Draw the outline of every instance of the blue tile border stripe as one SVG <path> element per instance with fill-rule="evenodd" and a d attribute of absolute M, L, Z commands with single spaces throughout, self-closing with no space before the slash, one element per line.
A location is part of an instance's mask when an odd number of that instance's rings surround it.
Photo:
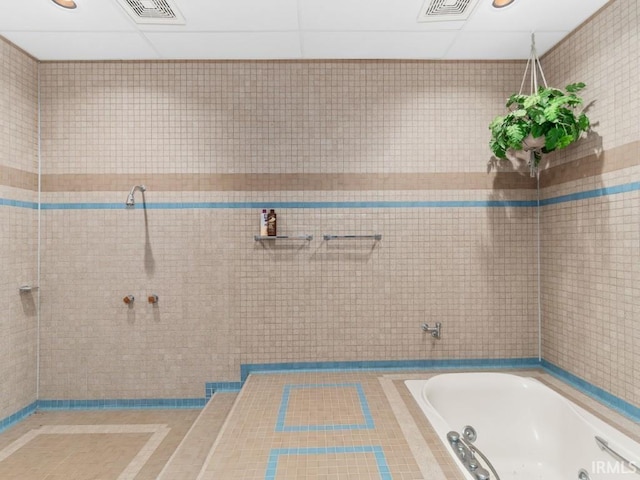
<path fill-rule="evenodd" d="M 38 209 L 38 202 L 32 202 L 16 200 L 10 199 L 0 198 L 0 206 L 6 206 L 22 208 L 33 209 Z"/>
<path fill-rule="evenodd" d="M 217 392 L 239 392 L 242 387 L 242 382 L 207 382 L 205 385 L 205 399 L 210 399 L 213 394 Z"/>
<path fill-rule="evenodd" d="M 174 203 L 164 202 L 137 204 L 133 209 L 256 209 L 271 208 L 308 209 L 312 208 L 316 209 L 377 208 L 476 208 L 499 207 L 537 207 L 537 200 L 490 200 L 488 201 L 355 201 L 333 202 L 182 202 Z M 43 203 L 41 207 L 43 210 L 106 209 L 116 209 L 125 210 L 126 208 L 123 203 Z"/>
<path fill-rule="evenodd" d="M 589 199 L 636 191 L 640 190 L 640 182 L 629 183 L 580 192 L 543 199 L 540 200 L 540 206 L 545 206 L 552 205 L 574 201 Z"/>
<path fill-rule="evenodd" d="M 265 480 L 275 480 L 276 476 L 279 457 L 287 455 L 323 455 L 372 453 L 375 457 L 379 475 L 381 480 L 393 480 L 382 447 L 370 445 L 365 445 L 361 446 L 345 446 L 323 447 L 291 448 L 287 448 L 271 449 L 265 474 Z"/>
<path fill-rule="evenodd" d="M 113 399 L 91 400 L 38 400 L 36 409 L 45 411 L 58 410 L 108 410 L 131 409 L 192 409 L 203 408 L 208 401 L 204 398 L 188 398 L 166 399 L 159 398 L 155 399 Z"/>
<path fill-rule="evenodd" d="M 37 401 L 36 401 L 23 408 L 17 412 L 9 416 L 4 419 L 0 420 L 0 433 L 6 430 L 19 422 L 37 411 Z"/>
<path fill-rule="evenodd" d="M 143 205 L 138 203 L 134 208 L 139 209 L 143 208 L 164 210 L 179 209 L 251 209 L 274 208 L 306 209 L 313 208 L 317 209 L 376 208 L 488 208 L 509 207 L 530 208 L 539 206 L 537 200 L 471 200 L 467 201 L 356 201 L 334 202 L 150 202 Z M 631 192 L 640 190 L 640 181 L 623 184 L 548 198 L 540 200 L 539 205 L 546 206 Z M 124 203 L 108 203 L 92 202 L 76 203 L 50 202 L 39 205 L 42 210 L 126 210 Z M 32 209 L 38 209 L 38 203 L 0 198 L 0 206 L 9 206 Z"/>
<path fill-rule="evenodd" d="M 546 360 L 542 360 L 541 367 L 552 375 L 612 409 L 636 422 L 640 422 L 640 408 L 600 388 L 595 386 L 575 375 L 570 373 Z"/>
<path fill-rule="evenodd" d="M 589 396 L 636 422 L 640 422 L 640 408 L 616 396 L 545 360 L 540 361 L 536 358 L 518 358 L 514 359 L 472 359 L 381 361 L 345 362 L 311 362 L 260 364 L 249 364 L 241 365 L 242 382 L 208 382 L 205 387 L 210 394 L 203 398 L 171 399 L 128 399 L 94 400 L 40 400 L 32 403 L 13 414 L 0 420 L 0 433 L 39 410 L 157 409 L 162 408 L 182 409 L 203 408 L 213 393 L 220 391 L 239 391 L 249 374 L 316 371 L 401 370 L 441 370 L 466 368 L 489 369 L 540 368 Z M 368 407 L 362 412 L 368 412 Z"/>
<path fill-rule="evenodd" d="M 257 364 L 241 364 L 241 381 L 245 382 L 249 374 L 264 373 L 283 373 L 313 371 L 339 371 L 380 370 L 427 370 L 473 368 L 483 369 L 488 368 L 496 368 L 500 369 L 515 368 L 540 367 L 539 358 L 530 358 L 495 359 L 463 359 L 435 360 L 431 359 L 411 360 L 350 361 L 340 362 L 301 362 Z"/>
<path fill-rule="evenodd" d="M 320 431 L 355 430 L 370 429 L 375 429 L 374 423 L 364 391 L 360 383 L 335 383 L 333 384 L 288 384 L 283 386 L 283 392 L 275 429 L 276 432 L 297 432 Z M 317 425 L 285 425 L 285 421 L 289 405 L 289 399 L 292 390 L 299 389 L 314 389 L 317 388 L 355 388 L 357 393 L 364 421 L 364 423 L 358 424 L 339 424 Z"/>

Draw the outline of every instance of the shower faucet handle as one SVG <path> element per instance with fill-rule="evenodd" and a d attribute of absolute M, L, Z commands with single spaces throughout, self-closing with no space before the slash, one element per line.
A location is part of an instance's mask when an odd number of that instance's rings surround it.
<path fill-rule="evenodd" d="M 123 302 L 128 305 L 130 306 L 133 305 L 135 298 L 133 295 L 129 294 L 123 298 Z"/>
<path fill-rule="evenodd" d="M 151 304 L 156 304 L 159 302 L 159 298 L 157 294 L 150 294 L 152 295 L 148 296 L 148 303 Z"/>

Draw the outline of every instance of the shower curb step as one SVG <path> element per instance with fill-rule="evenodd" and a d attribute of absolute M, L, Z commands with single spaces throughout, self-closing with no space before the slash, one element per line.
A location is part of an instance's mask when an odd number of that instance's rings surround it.
<path fill-rule="evenodd" d="M 239 392 L 220 392 L 214 394 L 195 421 L 158 476 L 156 480 L 196 480 L 217 438 L 221 432 L 224 424 L 238 396 Z"/>

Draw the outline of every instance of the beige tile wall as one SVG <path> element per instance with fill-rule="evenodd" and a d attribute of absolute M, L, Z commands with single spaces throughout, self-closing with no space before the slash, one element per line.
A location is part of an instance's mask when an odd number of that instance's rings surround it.
<path fill-rule="evenodd" d="M 280 232 L 315 234 L 313 242 L 256 244 L 257 209 L 71 210 L 48 210 L 43 217 L 43 263 L 42 398 L 75 398 L 200 396 L 205 380 L 237 380 L 241 363 L 424 358 L 520 357 L 537 355 L 535 211 L 525 208 L 279 209 Z M 123 202 L 132 184 L 146 181 L 148 202 L 272 202 L 532 199 L 536 195 L 520 177 L 482 177 L 488 158 L 486 125 L 519 79 L 523 64 L 504 62 L 183 62 L 43 63 L 44 202 Z M 543 357 L 630 402 L 639 403 L 637 366 L 638 262 L 637 193 L 630 193 L 542 208 Z M 596 133 L 555 159 L 580 167 L 587 157 L 589 174 L 555 175 L 542 192 L 544 198 L 637 181 L 638 115 L 638 4 L 632 0 L 616 0 L 543 59 L 544 69 L 554 85 L 584 80 Z M 16 294 L 15 285 L 35 276 L 35 212 L 0 206 L 5 233 L 2 237 L 5 329 L 1 418 L 34 400 L 34 305 Z M 32 201 L 36 158 L 36 63 L 18 50 L 0 41 L 3 103 L 0 160 L 0 197 Z M 321 242 L 324 233 L 383 233 L 380 244 Z M 445 334 L 440 342 L 425 341 L 418 327 L 424 321 L 442 320 Z M 144 300 L 148 293 L 160 294 L 160 306 L 151 308 Z M 120 301 L 129 292 L 139 298 L 131 310 Z"/>
<path fill-rule="evenodd" d="M 640 338 L 637 327 L 640 316 L 640 192 L 632 192 L 547 206 L 542 209 L 542 257 L 543 355 L 545 359 L 636 405 L 640 405 L 640 355 Z M 594 104 L 588 109 L 596 131 L 589 139 L 568 150 L 559 160 L 571 161 L 591 155 L 587 167 L 593 176 L 582 179 L 576 174 L 570 182 L 553 184 L 542 190 L 542 197 L 551 197 L 640 181 L 640 97 L 637 92 L 640 84 L 640 7 L 636 0 L 615 0 L 591 21 L 543 59 L 543 65 L 550 73 L 554 83 L 560 85 L 581 80 L 589 85 L 583 96 Z"/>
<path fill-rule="evenodd" d="M 237 380 L 243 363 L 441 358 L 505 358 L 537 356 L 535 213 L 534 208 L 278 208 L 280 234 L 314 234 L 314 241 L 256 242 L 259 209 L 167 209 L 123 210 L 127 193 L 134 183 L 148 183 L 147 202 L 293 202 L 507 200 L 536 198 L 530 184 L 512 176 L 504 190 L 500 178 L 487 177 L 488 123 L 521 75 L 522 62 L 219 62 L 43 63 L 42 68 L 44 202 L 112 202 L 123 208 L 108 210 L 47 210 L 43 220 L 42 361 L 42 398 L 201 397 L 205 381 Z M 382 233 L 383 241 L 322 242 L 322 233 Z M 443 323 L 443 339 L 435 342 L 419 330 L 423 321 Z M 161 296 L 158 307 L 149 306 L 145 297 L 153 292 Z M 121 301 L 129 292 L 138 298 L 131 310 Z"/>
<path fill-rule="evenodd" d="M 19 295 L 18 286 L 26 284 L 37 285 L 37 212 L 33 209 L 0 205 L 0 420 L 5 418 L 33 402 L 36 395 L 36 314 L 37 294 Z M 0 38 L 0 199 L 36 202 L 37 142 L 37 62 Z"/>

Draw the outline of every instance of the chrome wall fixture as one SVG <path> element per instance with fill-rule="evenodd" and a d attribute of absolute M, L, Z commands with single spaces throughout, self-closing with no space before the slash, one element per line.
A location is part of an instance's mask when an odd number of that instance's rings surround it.
<path fill-rule="evenodd" d="M 27 285 L 21 285 L 19 288 L 19 292 L 22 294 L 30 293 L 33 291 L 38 290 L 39 287 L 35 286 Z"/>
<path fill-rule="evenodd" d="M 440 339 L 441 337 L 441 323 L 437 321 L 434 327 L 429 326 L 429 324 L 425 323 L 421 326 L 423 332 L 430 333 L 432 337 L 436 339 Z"/>
<path fill-rule="evenodd" d="M 135 300 L 135 298 L 133 295 L 129 294 L 123 298 L 123 302 L 127 305 L 132 306 Z"/>
<path fill-rule="evenodd" d="M 323 234 L 323 238 L 325 241 L 343 239 L 372 239 L 378 241 L 382 239 L 382 234 L 375 234 L 353 235 L 347 235 L 327 234 Z"/>
<path fill-rule="evenodd" d="M 159 298 L 157 294 L 152 294 L 148 296 L 148 303 L 154 305 L 158 303 L 159 302 Z"/>
<path fill-rule="evenodd" d="M 142 191 L 143 195 L 146 190 L 146 189 L 145 185 L 135 185 L 131 190 L 127 197 L 126 203 L 126 207 L 131 208 L 135 206 L 135 203 L 134 194 L 136 190 Z"/>

